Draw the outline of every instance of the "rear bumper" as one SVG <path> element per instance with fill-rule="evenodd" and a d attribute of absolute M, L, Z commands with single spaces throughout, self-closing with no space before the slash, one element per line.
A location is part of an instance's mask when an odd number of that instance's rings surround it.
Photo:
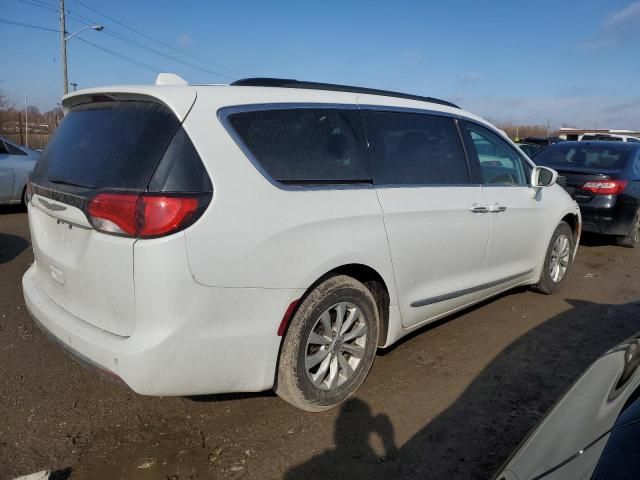
<path fill-rule="evenodd" d="M 158 329 L 147 322 L 140 322 L 131 336 L 123 337 L 102 330 L 71 314 L 52 301 L 38 285 L 34 265 L 23 276 L 24 297 L 28 310 L 42 329 L 76 358 L 110 377 L 120 379 L 137 393 L 148 395 L 192 395 L 231 392 L 261 391 L 272 388 L 281 338 L 277 334 L 278 325 L 287 306 L 303 292 L 296 289 L 271 289 L 204 287 L 195 283 L 189 287 L 196 291 L 181 307 L 182 311 L 180 318 L 156 318 Z"/>
<path fill-rule="evenodd" d="M 583 225 L 583 231 L 594 233 L 612 235 L 627 235 L 631 228 L 635 213 L 633 209 L 619 208 L 597 208 L 585 206 L 581 206 L 582 219 Z"/>

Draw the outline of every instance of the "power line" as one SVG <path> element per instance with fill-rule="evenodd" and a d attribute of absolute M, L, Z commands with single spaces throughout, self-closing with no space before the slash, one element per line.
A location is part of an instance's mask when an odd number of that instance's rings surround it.
<path fill-rule="evenodd" d="M 121 59 L 122 59 L 140 67 L 150 71 L 154 73 L 159 73 L 163 70 L 132 58 L 113 51 L 89 41 L 84 39 L 80 37 L 76 37 L 76 40 L 83 42 L 94 47 Z"/>
<path fill-rule="evenodd" d="M 112 37 L 144 50 L 147 50 L 158 55 L 169 59 L 195 69 L 218 76 L 233 80 L 237 79 L 228 75 L 213 71 L 207 69 L 185 61 L 155 49 L 137 41 L 118 33 L 110 31 L 106 29 L 102 32 Z"/>
<path fill-rule="evenodd" d="M 159 44 L 167 48 L 175 51 L 183 55 L 190 57 L 208 65 L 234 73 L 241 75 L 246 75 L 246 73 L 231 69 L 218 64 L 213 63 L 184 51 L 144 33 L 137 29 L 128 25 L 127 25 L 113 17 L 99 11 L 81 0 L 74 0 L 78 3 L 97 14 L 102 16 L 133 32 Z M 232 78 L 231 76 L 226 78 Z"/>
<path fill-rule="evenodd" d="M 57 6 L 42 1 L 36 0 L 19 0 L 20 2 L 33 6 L 47 10 L 57 13 L 59 12 L 59 10 Z"/>
<path fill-rule="evenodd" d="M 173 61 L 194 69 L 220 77 L 232 80 L 237 78 L 202 67 L 165 53 L 146 44 L 140 42 L 117 32 L 108 30 L 104 30 L 104 34 L 112 37 L 136 47 L 155 54 L 169 59 Z M 26 4 L 52 11 L 58 13 L 58 9 L 55 5 L 39 0 L 18 0 Z M 98 23 L 88 18 L 65 8 L 65 13 L 70 17 L 85 25 L 91 26 Z M 122 23 L 114 19 L 116 23 L 120 24 Z M 112 19 L 112 17 L 104 15 L 107 18 Z"/>
<path fill-rule="evenodd" d="M 0 23 L 1 23 L 28 28 L 54 32 L 58 33 L 60 31 L 59 30 L 46 27 L 29 24 L 0 18 Z"/>
<path fill-rule="evenodd" d="M 163 52 L 144 43 L 138 41 L 120 33 L 108 29 L 103 30 L 103 34 L 110 36 L 128 44 L 171 60 L 197 70 L 217 76 L 233 80 L 237 78 L 225 74 L 207 69 L 181 59 Z M 91 26 L 98 23 L 84 16 L 69 12 L 68 16 L 85 25 Z"/>
<path fill-rule="evenodd" d="M 165 53 L 146 44 L 138 41 L 120 33 L 109 30 L 104 30 L 105 34 L 136 47 L 153 53 L 189 67 L 217 76 L 233 80 L 235 80 L 235 77 L 207 69 Z M 110 16 L 98 11 L 92 7 L 78 0 L 78 2 L 93 11 L 124 27 L 156 42 L 166 47 L 179 52 L 184 55 L 195 58 L 204 63 L 211 63 L 198 57 L 194 56 L 141 32 L 134 28 L 129 26 Z M 81 38 L 77 39 L 115 56 L 138 66 L 154 72 L 159 72 L 162 70 L 143 62 L 108 49 Z M 18 0 L 21 2 L 36 7 L 56 13 L 60 13 L 58 7 L 42 0 Z M 84 16 L 65 9 L 65 13 L 82 24 L 90 26 L 98 23 Z M 57 32 L 58 30 L 45 27 L 40 27 L 18 22 L 13 22 L 14 25 Z M 231 71 L 235 71 L 224 67 L 216 65 L 217 67 Z M 6 20 L 2 23 L 8 23 L 12 21 Z"/>

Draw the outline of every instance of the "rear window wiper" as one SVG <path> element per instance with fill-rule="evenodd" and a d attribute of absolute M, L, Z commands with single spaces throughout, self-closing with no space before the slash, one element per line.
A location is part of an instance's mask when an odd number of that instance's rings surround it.
<path fill-rule="evenodd" d="M 48 176 L 47 179 L 52 183 L 56 184 L 72 186 L 77 187 L 90 189 L 94 189 L 96 187 L 95 186 L 83 184 L 63 179 L 55 177 Z"/>

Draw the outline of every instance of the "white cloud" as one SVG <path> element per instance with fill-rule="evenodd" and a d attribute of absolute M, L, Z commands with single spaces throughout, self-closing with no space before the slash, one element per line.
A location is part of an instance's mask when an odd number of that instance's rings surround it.
<path fill-rule="evenodd" d="M 475 72 L 466 72 L 460 76 L 460 81 L 464 84 L 469 84 L 474 83 L 478 81 L 480 77 L 479 73 Z"/>
<path fill-rule="evenodd" d="M 425 58 L 423 52 L 418 49 L 413 49 L 411 50 L 405 51 L 402 55 L 404 59 L 408 64 L 412 65 L 416 65 L 423 62 Z"/>
<path fill-rule="evenodd" d="M 193 40 L 192 36 L 187 33 L 183 33 L 178 37 L 176 41 L 179 46 L 182 47 L 187 47 L 193 44 Z"/>
<path fill-rule="evenodd" d="M 630 3 L 623 9 L 610 12 L 603 21 L 599 31 L 592 39 L 578 44 L 579 48 L 588 52 L 617 47 L 633 36 L 637 34 L 640 29 L 640 1 Z"/>
<path fill-rule="evenodd" d="M 605 28 L 613 28 L 622 24 L 626 24 L 630 22 L 640 21 L 640 1 L 636 1 L 621 10 L 610 13 L 605 20 L 604 25 Z"/>
<path fill-rule="evenodd" d="M 640 129 L 640 119 L 636 113 L 640 98 L 617 98 L 598 96 L 566 96 L 564 97 L 522 97 L 500 98 L 464 98 L 456 99 L 458 104 L 471 111 L 496 122 L 510 122 L 522 124 L 546 124 L 548 120 L 553 128 L 566 124 L 577 127 L 592 128 L 597 125 L 602 128 L 617 128 Z"/>

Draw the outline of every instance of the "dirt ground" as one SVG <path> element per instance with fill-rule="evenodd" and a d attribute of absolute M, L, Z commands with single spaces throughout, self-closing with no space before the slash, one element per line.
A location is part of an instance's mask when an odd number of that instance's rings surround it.
<path fill-rule="evenodd" d="M 371 373 L 356 397 L 334 410 L 318 414 L 300 412 L 277 398 L 273 393 L 222 395 L 194 398 L 142 397 L 119 385 L 105 382 L 75 363 L 42 335 L 25 310 L 20 278 L 32 260 L 26 216 L 16 208 L 0 210 L 0 479 L 7 479 L 45 469 L 62 470 L 58 478 L 85 479 L 150 479 L 173 480 L 228 478 L 239 479 L 372 479 L 395 478 L 447 479 L 490 478 L 540 418 L 591 362 L 611 347 L 640 329 L 640 251 L 620 248 L 598 238 L 585 238 L 570 278 L 561 293 L 548 298 L 522 288 L 426 328 L 387 351 L 379 352 Z"/>

